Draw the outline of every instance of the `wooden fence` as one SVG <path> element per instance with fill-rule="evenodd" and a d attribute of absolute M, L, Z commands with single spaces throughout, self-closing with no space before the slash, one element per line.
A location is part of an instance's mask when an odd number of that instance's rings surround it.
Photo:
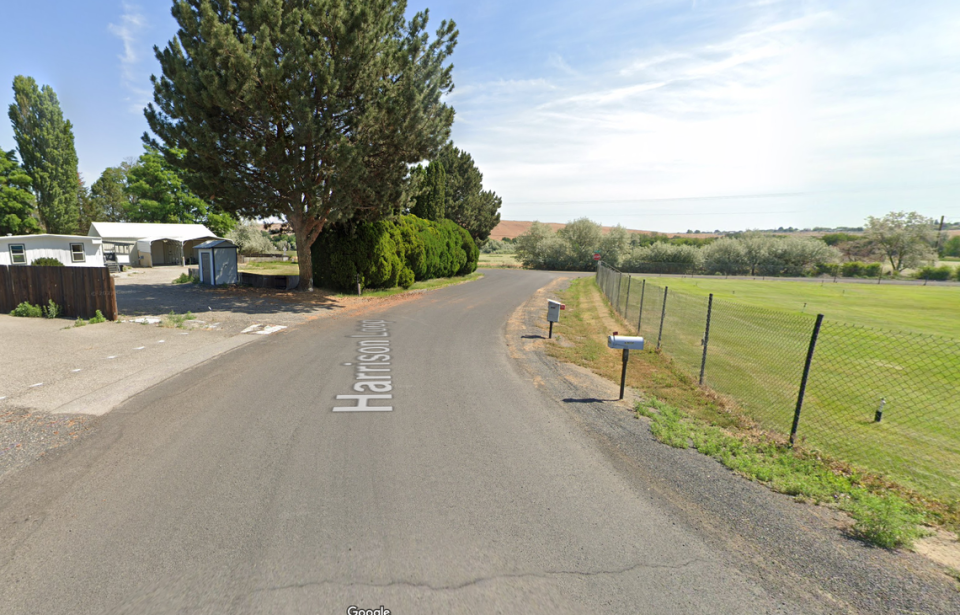
<path fill-rule="evenodd" d="M 51 299 L 61 308 L 63 316 L 87 318 L 93 317 L 98 309 L 108 320 L 116 320 L 118 314 L 114 281 L 106 267 L 82 267 L 10 266 L 0 265 L 0 313 L 9 313 L 22 302 L 46 306 Z"/>

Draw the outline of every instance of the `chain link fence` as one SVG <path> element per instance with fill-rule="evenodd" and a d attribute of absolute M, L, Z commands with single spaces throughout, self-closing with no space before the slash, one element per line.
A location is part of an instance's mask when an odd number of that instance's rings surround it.
<path fill-rule="evenodd" d="M 781 312 L 673 290 L 659 280 L 630 276 L 600 263 L 596 281 L 620 316 L 645 337 L 648 350 L 659 348 L 696 381 L 734 402 L 745 414 L 765 430 L 785 435 L 800 443 L 935 496 L 956 500 L 960 491 L 960 341 L 943 337 L 885 330 L 832 321 L 822 316 Z"/>

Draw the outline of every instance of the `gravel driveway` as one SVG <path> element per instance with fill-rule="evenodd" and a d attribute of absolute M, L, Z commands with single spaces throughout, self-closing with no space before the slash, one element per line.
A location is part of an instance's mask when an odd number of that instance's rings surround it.
<path fill-rule="evenodd" d="M 247 287 L 214 287 L 198 284 L 171 284 L 189 268 L 168 266 L 130 270 L 115 277 L 118 310 L 124 319 L 146 316 L 159 316 L 173 312 L 180 315 L 189 311 L 207 324 L 231 333 L 238 333 L 252 324 L 286 325 L 291 326 L 311 317 L 318 317 L 351 304 L 353 299 L 338 299 L 332 294 L 319 290 L 309 295 L 295 292 Z"/>
<path fill-rule="evenodd" d="M 130 270 L 115 276 L 119 321 L 76 327 L 71 319 L 17 318 L 0 314 L 0 477 L 80 438 L 85 431 L 96 428 L 98 415 L 108 411 L 122 400 L 180 371 L 263 336 L 244 333 L 275 331 L 282 335 L 288 327 L 370 303 L 370 299 L 351 297 L 339 298 L 322 290 L 310 294 L 245 287 L 215 287 L 171 282 L 187 271 L 187 267 L 160 267 Z M 146 317 L 160 317 L 191 312 L 196 318 L 179 324 L 169 321 L 145 324 L 132 321 Z"/>

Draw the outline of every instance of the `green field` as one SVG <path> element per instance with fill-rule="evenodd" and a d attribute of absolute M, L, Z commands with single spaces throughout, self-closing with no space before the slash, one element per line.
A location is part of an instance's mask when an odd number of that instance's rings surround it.
<path fill-rule="evenodd" d="M 717 299 L 734 300 L 741 304 L 795 313 L 815 314 L 823 313 L 828 320 L 847 322 L 874 327 L 939 335 L 960 339 L 960 286 L 923 286 L 884 284 L 835 283 L 831 281 L 743 280 L 692 278 L 647 277 L 647 282 L 687 293 L 705 296 L 713 292 Z M 633 274 L 634 286 L 644 277 L 640 274 Z"/>
<path fill-rule="evenodd" d="M 833 456 L 883 474 L 927 494 L 956 500 L 960 494 L 960 400 L 957 394 L 960 369 L 960 288 L 786 281 L 726 280 L 646 277 L 642 319 L 639 312 L 641 276 L 634 275 L 627 300 L 627 277 L 617 281 L 614 273 L 602 286 L 613 296 L 620 287 L 619 313 L 632 323 L 641 322 L 641 332 L 652 349 L 660 337 L 662 349 L 682 369 L 697 379 L 701 366 L 708 294 L 714 292 L 714 298 L 704 384 L 732 401 L 765 429 L 785 435 L 790 431 L 804 363 L 817 312 L 825 315 L 810 373 L 798 434 L 800 440 Z M 669 287 L 662 337 L 659 332 L 664 290 Z M 873 421 L 883 399 L 883 420 Z"/>
<path fill-rule="evenodd" d="M 520 268 L 522 265 L 517 259 L 515 254 L 510 253 L 502 254 L 486 254 L 480 253 L 479 258 L 478 267 L 483 268 Z"/>
<path fill-rule="evenodd" d="M 256 274 L 267 275 L 299 275 L 299 267 L 297 261 L 266 261 L 262 262 L 252 262 L 239 265 L 239 271 L 242 271 Z"/>

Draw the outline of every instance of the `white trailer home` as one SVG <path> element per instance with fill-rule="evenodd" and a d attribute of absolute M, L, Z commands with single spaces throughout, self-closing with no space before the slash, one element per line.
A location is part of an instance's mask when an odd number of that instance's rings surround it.
<path fill-rule="evenodd" d="M 87 235 L 101 238 L 105 246 L 104 251 L 116 254 L 118 264 L 139 267 L 151 267 L 165 265 L 181 265 L 198 263 L 194 247 L 217 236 L 201 224 L 128 223 L 93 222 Z"/>
<path fill-rule="evenodd" d="M 55 258 L 65 266 L 84 267 L 101 267 L 105 266 L 102 248 L 102 239 L 95 237 L 68 235 L 40 234 L 38 235 L 0 236 L 0 265 L 29 265 L 39 257 Z"/>

